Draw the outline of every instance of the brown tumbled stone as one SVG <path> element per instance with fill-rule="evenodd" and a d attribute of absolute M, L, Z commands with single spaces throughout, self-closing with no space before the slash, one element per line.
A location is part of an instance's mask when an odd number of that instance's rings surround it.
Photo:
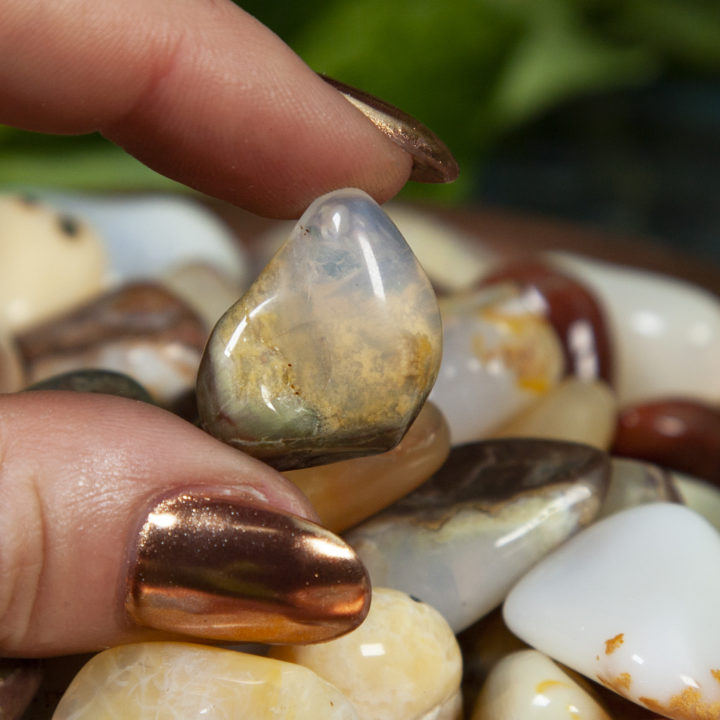
<path fill-rule="evenodd" d="M 627 407 L 619 414 L 615 438 L 611 454 L 643 460 L 720 484 L 720 411 L 713 407 L 694 400 L 668 398 Z"/>
<path fill-rule="evenodd" d="M 538 260 L 524 260 L 510 263 L 499 268 L 483 280 L 483 285 L 505 282 L 512 282 L 520 286 L 524 293 L 540 294 L 539 303 L 543 303 L 546 316 L 562 341 L 568 372 L 584 379 L 600 378 L 611 384 L 613 379 L 613 362 L 610 335 L 604 313 L 599 302 L 590 290 L 573 278 Z"/>

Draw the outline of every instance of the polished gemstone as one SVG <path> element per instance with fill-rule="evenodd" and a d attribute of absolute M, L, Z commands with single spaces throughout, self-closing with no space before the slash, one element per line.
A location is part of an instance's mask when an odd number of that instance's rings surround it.
<path fill-rule="evenodd" d="M 289 718 L 295 720 L 357 720 L 358 716 L 350 703 L 338 690 L 306 668 L 272 659 L 227 650 L 182 643 L 157 642 L 121 646 L 102 652 L 91 659 L 77 675 L 62 698 L 52 720 L 207 720 Z"/>
<path fill-rule="evenodd" d="M 60 390 L 108 394 L 138 400 L 149 403 L 153 402 L 148 392 L 138 383 L 128 376 L 114 371 L 104 370 L 77 370 L 48 378 L 25 388 L 25 390 Z"/>
<path fill-rule="evenodd" d="M 281 469 L 291 469 L 387 451 L 397 444 L 419 412 L 437 375 L 442 341 L 438 305 L 428 279 L 399 232 L 376 203 L 362 191 L 347 188 L 318 198 L 307 210 L 288 239 L 248 291 L 218 322 L 208 343 L 198 377 L 198 406 L 203 427 L 220 439 Z"/>
<path fill-rule="evenodd" d="M 720 409 L 713 405 L 687 399 L 665 398 L 625 407 L 618 417 L 616 433 L 612 448 L 613 454 L 647 461 L 720 484 Z"/>
<path fill-rule="evenodd" d="M 607 493 L 599 514 L 598 519 L 637 505 L 646 504 L 654 502 L 683 502 L 674 474 L 665 469 L 649 463 L 620 458 L 612 458 L 610 480 Z"/>
<path fill-rule="evenodd" d="M 432 403 L 427 402 L 400 443 L 389 452 L 284 473 L 287 478 L 300 488 L 313 504 L 324 526 L 335 532 L 343 531 L 386 507 L 418 486 L 442 466 L 449 453 L 449 430 L 443 415 Z"/>
<path fill-rule="evenodd" d="M 96 369 L 113 370 L 130 376 L 146 388 L 155 401 L 163 405 L 171 405 L 175 399 L 193 387 L 206 337 L 206 331 L 199 317 L 176 296 L 158 285 L 147 283 L 137 283 L 106 294 L 57 320 L 45 323 L 19 335 L 16 340 L 27 372 L 27 382 L 34 383 L 73 370 Z"/>
<path fill-rule="evenodd" d="M 615 395 L 606 383 L 600 380 L 583 380 L 570 376 L 538 400 L 531 407 L 515 416 L 507 423 L 491 433 L 491 437 L 532 437 L 572 441 L 587 444 L 605 450 L 610 446 L 615 432 L 617 405 Z"/>
<path fill-rule="evenodd" d="M 86 222 L 73 215 L 63 213 L 30 197 L 15 195 L 0 195 L 0 326 L 15 332 L 21 331 L 62 313 L 102 292 L 108 279 L 106 252 L 98 235 Z"/>
<path fill-rule="evenodd" d="M 510 629 L 529 644 L 564 664 L 654 712 L 678 720 L 720 718 L 720 617 L 717 606 L 720 595 L 720 535 L 705 519 L 682 505 L 656 503 L 631 508 L 592 525 L 539 563 L 517 583 L 505 602 L 504 615 Z"/>
<path fill-rule="evenodd" d="M 274 647 L 270 652 L 273 657 L 301 664 L 313 671 L 337 688 L 353 703 L 361 720 L 416 720 L 427 717 L 442 720 L 458 720 L 462 717 L 459 690 L 462 671 L 462 659 L 457 642 L 447 623 L 435 609 L 398 591 L 378 587 L 374 589 L 369 615 L 361 626 L 342 638 L 315 645 Z"/>
<path fill-rule="evenodd" d="M 624 267 L 563 253 L 551 253 L 551 261 L 565 272 L 576 277 L 595 293 L 606 311 L 613 343 L 615 362 L 615 385 L 621 405 L 636 403 L 660 396 L 678 396 L 713 402 L 720 402 L 720 374 L 716 371 L 720 363 L 720 303 L 716 295 L 680 280 L 647 271 Z"/>
<path fill-rule="evenodd" d="M 385 510 L 346 533 L 346 540 L 355 548 L 368 569 L 373 584 L 398 588 L 438 608 L 456 632 L 468 626 L 501 603 L 512 584 L 542 557 L 594 518 L 602 501 L 609 472 L 609 459 L 601 450 L 573 443 L 526 439 L 503 439 L 468 444 L 454 448 L 444 466 L 426 483 Z"/>
<path fill-rule="evenodd" d="M 550 321 L 562 342 L 568 373 L 585 380 L 599 378 L 611 384 L 613 379 L 613 367 L 612 348 L 605 312 L 596 296 L 586 287 L 572 276 L 563 273 L 538 259 L 515 261 L 497 268 L 482 281 L 485 286 L 501 282 L 512 282 L 520 285 L 529 302 L 534 303 Z"/>
<path fill-rule="evenodd" d="M 561 343 L 551 325 L 513 286 L 503 285 L 464 295 L 451 296 L 442 300 L 441 309 L 443 320 L 443 357 L 439 375 L 430 397 L 447 417 L 450 426 L 452 443 L 457 444 L 483 439 L 494 429 L 531 405 L 555 386 L 563 375 L 564 365 Z"/>
<path fill-rule="evenodd" d="M 612 720 L 593 697 L 550 659 L 536 650 L 522 650 L 505 657 L 493 668 L 482 690 L 472 713 L 471 720 L 554 720 L 562 718 L 569 720 Z"/>

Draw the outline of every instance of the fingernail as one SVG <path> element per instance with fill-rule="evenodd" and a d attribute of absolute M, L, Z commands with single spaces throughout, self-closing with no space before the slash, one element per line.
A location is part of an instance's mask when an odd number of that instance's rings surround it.
<path fill-rule="evenodd" d="M 447 146 L 428 128 L 411 116 L 395 107 L 369 94 L 324 75 L 320 74 L 321 78 L 336 89 L 355 107 L 361 112 L 382 132 L 394 142 L 413 157 L 413 166 L 410 179 L 418 182 L 435 183 L 448 183 L 456 179 L 459 172 L 458 164 Z"/>
<path fill-rule="evenodd" d="M 365 568 L 353 550 L 332 532 L 297 516 L 244 505 L 235 500 L 190 492 L 157 501 L 143 520 L 129 572 L 126 608 L 133 621 L 141 626 L 227 642 L 306 643 L 323 641 L 344 634 L 360 624 L 369 610 L 370 584 Z"/>

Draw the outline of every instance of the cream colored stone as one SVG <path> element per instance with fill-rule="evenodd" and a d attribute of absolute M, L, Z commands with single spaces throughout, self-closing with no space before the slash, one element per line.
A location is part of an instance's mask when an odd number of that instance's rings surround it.
<path fill-rule="evenodd" d="M 516 416 L 503 426 L 491 434 L 492 437 L 533 437 L 580 442 L 605 450 L 611 445 L 616 423 L 617 401 L 613 392 L 605 382 L 598 380 L 582 380 L 572 377 L 566 379 L 528 409 Z"/>
<path fill-rule="evenodd" d="M 14 332 L 25 329 L 88 300 L 103 290 L 107 277 L 107 259 L 104 247 L 94 230 L 77 218 L 65 216 L 48 206 L 33 202 L 16 195 L 0 195 L 0 323 Z"/>
<path fill-rule="evenodd" d="M 470 720 L 610 720 L 609 716 L 599 704 L 579 685 L 546 656 L 536 650 L 523 650 L 506 656 L 494 667 L 484 685 Z"/>
<path fill-rule="evenodd" d="M 145 643 L 118 647 L 103 652 L 91 659 L 76 676 L 57 707 L 52 720 L 355 720 L 358 716 L 349 701 L 335 688 L 304 667 L 243 653 L 183 643 Z"/>
<path fill-rule="evenodd" d="M 430 606 L 416 601 L 403 592 L 375 587 L 368 617 L 360 627 L 344 637 L 318 645 L 277 647 L 271 650 L 271 656 L 303 664 L 340 689 L 353 702 L 361 720 L 454 720 L 461 717 L 461 705 L 455 697 L 461 680 L 462 661 L 458 644 L 449 626 L 439 613 Z"/>

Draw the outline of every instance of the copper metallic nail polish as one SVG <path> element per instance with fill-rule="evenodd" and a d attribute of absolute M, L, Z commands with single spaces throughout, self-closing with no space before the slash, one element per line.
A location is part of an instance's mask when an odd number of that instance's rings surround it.
<path fill-rule="evenodd" d="M 370 583 L 364 566 L 351 548 L 331 532 L 305 519 L 198 493 L 186 493 L 161 500 L 148 513 L 140 530 L 135 557 L 129 572 L 126 608 L 134 622 L 146 627 L 228 642 L 305 643 L 324 641 L 351 631 L 362 622 L 369 608 Z"/>
<path fill-rule="evenodd" d="M 429 183 L 447 183 L 455 180 L 459 172 L 457 162 L 445 144 L 428 128 L 411 116 L 395 107 L 365 92 L 321 74 L 320 77 L 336 89 L 355 107 L 361 112 L 383 133 L 404 150 L 413 156 L 413 167 L 410 180 Z"/>

